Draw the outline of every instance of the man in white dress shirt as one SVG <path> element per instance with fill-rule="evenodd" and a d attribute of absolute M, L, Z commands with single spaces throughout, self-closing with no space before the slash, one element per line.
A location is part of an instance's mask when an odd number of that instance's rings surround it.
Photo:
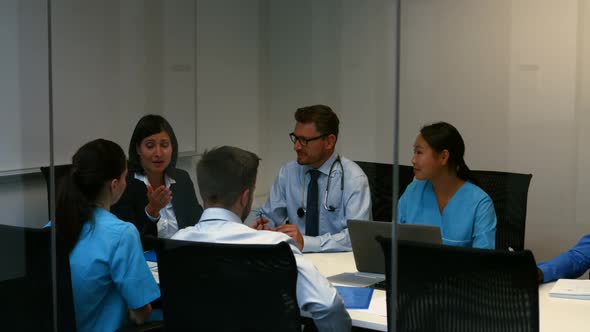
<path fill-rule="evenodd" d="M 351 331 L 351 320 L 340 297 L 335 289 L 313 264 L 305 260 L 295 241 L 288 235 L 278 232 L 253 229 L 243 224 L 250 211 L 253 199 L 259 158 L 253 153 L 235 147 L 223 146 L 204 153 L 197 166 L 197 174 L 199 190 L 204 201 L 205 210 L 198 224 L 179 231 L 171 238 L 181 240 L 220 243 L 255 244 L 273 244 L 284 242 L 289 244 L 293 252 L 298 269 L 297 288 L 297 299 L 301 310 L 310 313 L 319 331 Z"/>

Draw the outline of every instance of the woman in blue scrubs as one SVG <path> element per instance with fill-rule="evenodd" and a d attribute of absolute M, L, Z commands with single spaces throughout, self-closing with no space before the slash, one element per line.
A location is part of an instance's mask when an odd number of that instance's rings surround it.
<path fill-rule="evenodd" d="M 398 217 L 399 223 L 431 225 L 440 227 L 442 236 L 443 244 L 467 247 L 495 249 L 496 216 L 492 200 L 481 188 L 476 185 L 471 172 L 465 163 L 464 158 L 465 147 L 463 139 L 455 127 L 445 122 L 439 122 L 422 128 L 415 141 L 412 162 L 415 178 L 413 182 L 407 187 L 399 202 L 398 211 Z"/>
<path fill-rule="evenodd" d="M 71 173 L 63 180 L 57 200 L 55 225 L 59 240 L 64 242 L 69 254 L 77 331 L 114 331 L 126 325 L 134 323 L 140 324 L 148 319 L 152 310 L 150 303 L 160 296 L 159 288 L 146 264 L 142 250 L 138 231 L 133 224 L 122 221 L 109 212 L 111 206 L 120 198 L 126 187 L 127 164 L 124 152 L 115 142 L 99 139 L 83 145 L 73 157 Z"/>

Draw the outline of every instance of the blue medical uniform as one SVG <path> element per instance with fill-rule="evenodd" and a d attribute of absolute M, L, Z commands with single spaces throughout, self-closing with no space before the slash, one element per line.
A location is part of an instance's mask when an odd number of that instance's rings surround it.
<path fill-rule="evenodd" d="M 457 246 L 494 249 L 495 245 L 496 226 L 497 220 L 492 200 L 482 189 L 468 181 L 461 186 L 449 201 L 441 215 L 432 184 L 429 180 L 414 180 L 407 188 L 400 199 L 398 207 L 398 219 L 401 224 L 418 224 L 438 226 L 441 230 L 443 244 Z"/>
<path fill-rule="evenodd" d="M 92 220 L 84 224 L 78 242 L 70 254 L 70 263 L 77 331 L 114 331 L 130 322 L 128 318 L 128 309 L 138 309 L 160 297 L 160 291 L 145 261 L 138 232 L 133 224 L 122 221 L 108 211 L 96 207 Z"/>

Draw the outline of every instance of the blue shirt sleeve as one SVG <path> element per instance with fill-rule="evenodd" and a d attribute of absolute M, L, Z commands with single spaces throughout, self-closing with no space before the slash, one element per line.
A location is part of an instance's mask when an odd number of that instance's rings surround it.
<path fill-rule="evenodd" d="M 543 282 L 548 282 L 563 278 L 577 278 L 590 268 L 590 234 L 587 234 L 573 247 L 566 252 L 548 261 L 539 263 L 538 266 L 544 274 L 544 278 Z"/>
<path fill-rule="evenodd" d="M 472 247 L 476 248 L 491 249 L 495 249 L 496 231 L 497 219 L 493 203 L 490 197 L 486 196 L 477 206 L 475 220 L 474 224 L 473 243 Z"/>
<path fill-rule="evenodd" d="M 397 222 L 400 224 L 405 224 L 407 220 L 407 204 L 408 196 L 410 196 L 412 192 L 415 185 L 414 180 L 411 184 L 406 187 L 406 189 L 400 198 L 398 204 L 398 218 Z"/>
<path fill-rule="evenodd" d="M 137 309 L 146 305 L 160 297 L 160 293 L 159 288 L 148 267 L 143 254 L 138 231 L 131 223 L 121 235 L 111 261 L 111 275 L 114 283 L 130 309 Z"/>
<path fill-rule="evenodd" d="M 267 226 L 274 227 L 284 224 L 284 223 L 287 218 L 287 210 L 286 191 L 287 173 L 284 165 L 280 170 L 272 186 L 268 199 L 262 207 L 261 209 L 265 217 L 269 218 L 269 225 Z"/>

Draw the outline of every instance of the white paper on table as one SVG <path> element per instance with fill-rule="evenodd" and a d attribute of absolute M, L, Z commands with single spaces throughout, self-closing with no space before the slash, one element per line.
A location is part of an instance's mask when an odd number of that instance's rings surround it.
<path fill-rule="evenodd" d="M 383 296 L 381 297 L 373 298 L 369 306 L 368 311 L 373 314 L 381 316 L 387 317 L 387 311 L 386 298 L 387 297 Z"/>
<path fill-rule="evenodd" d="M 156 282 L 159 284 L 159 279 L 158 266 L 156 262 L 147 261 L 147 264 Z"/>
<path fill-rule="evenodd" d="M 579 299 L 590 300 L 590 280 L 570 279 L 559 279 L 553 286 L 549 294 L 550 296 L 555 297 L 564 298 Z"/>

